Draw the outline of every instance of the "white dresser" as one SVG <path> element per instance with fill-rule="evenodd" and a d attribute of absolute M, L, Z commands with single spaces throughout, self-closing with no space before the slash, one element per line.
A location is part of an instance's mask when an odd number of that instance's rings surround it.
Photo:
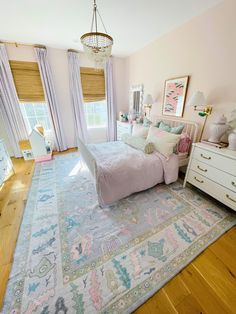
<path fill-rule="evenodd" d="M 122 135 L 126 133 L 127 133 L 131 134 L 132 132 L 132 124 L 131 124 L 127 122 L 123 122 L 117 121 L 117 140 L 121 140 Z"/>
<path fill-rule="evenodd" d="M 236 151 L 232 151 L 225 148 L 220 149 L 201 143 L 193 144 L 187 171 L 184 183 L 184 187 L 187 181 L 188 182 L 212 196 L 232 209 L 236 210 Z"/>
<path fill-rule="evenodd" d="M 7 151 L 4 143 L 3 140 L 0 139 L 0 187 L 4 181 L 14 172 L 13 170 L 13 166 L 11 160 Z"/>

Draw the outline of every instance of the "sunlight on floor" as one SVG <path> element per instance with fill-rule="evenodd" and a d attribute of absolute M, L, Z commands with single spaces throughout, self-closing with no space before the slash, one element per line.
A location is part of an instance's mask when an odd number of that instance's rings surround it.
<path fill-rule="evenodd" d="M 73 176 L 77 175 L 79 171 L 87 169 L 86 168 L 86 166 L 83 162 L 79 161 L 71 171 L 69 174 L 69 176 Z"/>

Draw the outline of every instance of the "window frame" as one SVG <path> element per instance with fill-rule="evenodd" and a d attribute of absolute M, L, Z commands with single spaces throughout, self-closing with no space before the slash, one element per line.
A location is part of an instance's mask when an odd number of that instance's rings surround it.
<path fill-rule="evenodd" d="M 43 104 L 44 105 L 46 110 L 45 111 L 43 115 L 40 115 L 41 117 L 48 119 L 48 122 L 45 124 L 48 125 L 49 123 L 50 128 L 48 129 L 44 124 L 43 126 L 45 131 L 52 130 L 51 122 L 50 117 L 48 106 L 46 102 L 45 101 L 39 102 L 21 102 L 23 101 L 19 102 L 20 109 L 22 113 L 23 118 L 26 125 L 26 127 L 29 133 L 33 130 L 33 126 L 32 128 L 29 119 L 32 118 L 36 119 L 36 124 L 42 124 L 42 123 L 37 115 L 36 109 L 34 105 L 41 104 Z M 34 115 L 31 116 L 27 114 L 26 107 L 27 106 L 31 106 L 31 104 L 34 112 Z"/>
<path fill-rule="evenodd" d="M 103 100 L 90 102 L 84 102 L 84 111 L 85 115 L 86 123 L 88 129 L 104 129 L 108 127 L 108 123 L 107 110 L 107 106 L 106 99 Z M 94 104 L 99 103 L 103 102 L 104 102 L 105 110 L 103 113 L 105 113 L 106 117 L 106 123 L 101 125 L 95 125 L 97 124 L 89 125 L 88 120 L 88 116 L 89 114 L 87 110 L 88 107 L 90 103 Z M 93 108 L 93 116 L 97 115 L 96 114 L 96 112 L 94 112 L 94 105 Z M 95 121 L 94 117 L 93 120 L 94 121 Z"/>

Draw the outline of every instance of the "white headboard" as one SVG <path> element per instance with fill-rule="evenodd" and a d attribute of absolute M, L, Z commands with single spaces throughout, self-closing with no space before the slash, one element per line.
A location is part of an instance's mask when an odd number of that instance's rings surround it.
<path fill-rule="evenodd" d="M 198 130 L 199 128 L 198 124 L 196 122 L 185 120 L 181 120 L 177 118 L 172 117 L 158 116 L 151 116 L 150 120 L 155 124 L 156 123 L 160 121 L 164 121 L 162 122 L 167 123 L 172 127 L 177 126 L 184 123 L 185 127 L 183 131 L 183 132 L 187 133 L 191 138 L 192 142 L 193 143 L 197 141 Z"/>

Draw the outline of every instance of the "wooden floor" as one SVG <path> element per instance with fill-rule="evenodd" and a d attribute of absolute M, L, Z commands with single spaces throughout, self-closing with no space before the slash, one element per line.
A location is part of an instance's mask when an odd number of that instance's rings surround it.
<path fill-rule="evenodd" d="M 168 283 L 134 313 L 138 314 L 153 314 L 184 313 L 188 314 L 201 313 L 208 313 L 212 314 L 223 313 L 236 313 L 236 227 L 234 227 L 208 248 L 204 252 Z M 32 176 L 34 165 L 32 161 L 25 162 L 21 159 L 13 159 L 13 162 L 16 174 L 7 181 L 0 191 L 0 293 L 0 310 L 2 305 L 5 290 L 9 274 L 13 260 L 13 255 L 23 214 L 28 191 Z"/>

